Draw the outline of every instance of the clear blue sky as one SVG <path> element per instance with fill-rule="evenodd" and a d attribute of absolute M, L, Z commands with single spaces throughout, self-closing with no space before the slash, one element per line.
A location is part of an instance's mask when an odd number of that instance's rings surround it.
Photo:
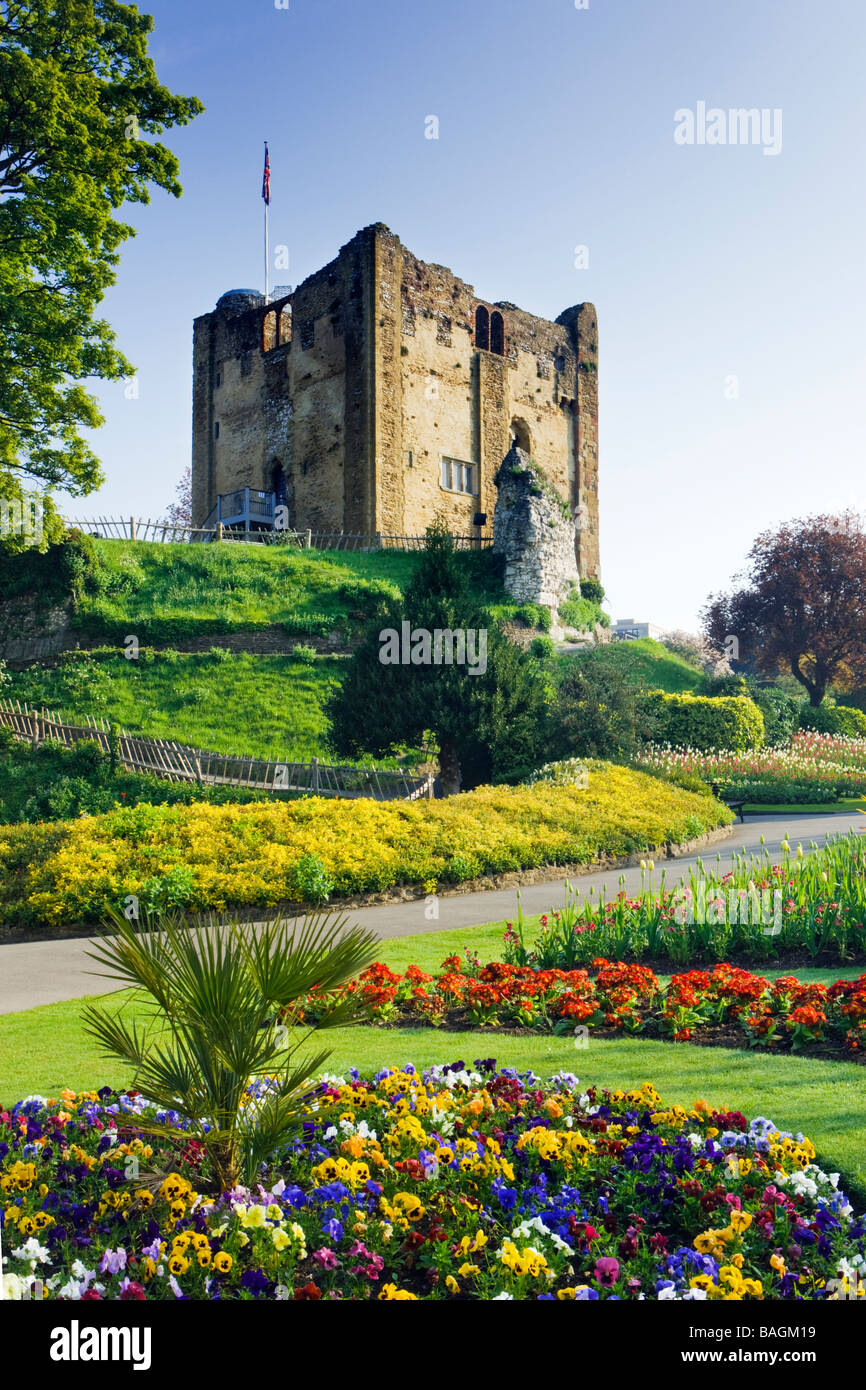
<path fill-rule="evenodd" d="M 271 243 L 290 247 L 291 267 L 272 279 L 295 284 L 327 261 L 363 225 L 384 220 L 419 257 L 448 265 L 487 299 L 507 299 L 551 319 L 572 303 L 591 299 L 599 310 L 602 575 L 613 614 L 692 628 L 707 593 L 725 585 L 759 531 L 786 518 L 851 505 L 863 508 L 866 323 L 863 264 L 866 6 L 856 0 L 594 0 L 584 10 L 565 0 L 292 0 L 287 11 L 267 0 L 154 0 L 153 52 L 161 79 L 175 91 L 198 95 L 208 109 L 195 123 L 166 137 L 180 158 L 184 197 L 178 202 L 157 191 L 150 206 L 130 211 L 140 235 L 128 244 L 105 310 L 138 374 L 138 399 L 126 399 L 123 385 L 99 389 L 107 422 L 96 438 L 108 481 L 97 495 L 70 504 L 72 514 L 162 515 L 190 458 L 191 322 L 231 286 L 263 287 L 261 168 L 264 138 L 271 142 Z M 770 157 L 759 146 L 675 144 L 674 112 L 707 106 L 782 109 L 782 150 Z M 574 268 L 574 246 L 589 246 L 589 269 Z M 425 139 L 425 117 L 439 117 L 439 141 Z"/>

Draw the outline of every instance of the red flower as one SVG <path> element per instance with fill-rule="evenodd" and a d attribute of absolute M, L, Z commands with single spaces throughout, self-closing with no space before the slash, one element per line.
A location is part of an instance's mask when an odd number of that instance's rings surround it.
<path fill-rule="evenodd" d="M 126 1286 L 120 1294 L 120 1301 L 146 1301 L 146 1294 L 142 1285 L 135 1281 L 129 1281 Z"/>
<path fill-rule="evenodd" d="M 317 1301 L 322 1299 L 322 1292 L 314 1282 L 310 1281 L 305 1285 L 294 1292 L 293 1301 Z"/>

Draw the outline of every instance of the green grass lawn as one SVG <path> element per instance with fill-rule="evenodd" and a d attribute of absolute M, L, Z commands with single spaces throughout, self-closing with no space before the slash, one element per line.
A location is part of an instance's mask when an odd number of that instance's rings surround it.
<path fill-rule="evenodd" d="M 629 642 L 613 642 L 583 652 L 559 656 L 559 662 L 564 669 L 570 661 L 588 662 L 632 684 L 649 689 L 660 689 L 670 693 L 679 693 L 696 690 L 702 679 L 702 673 L 678 655 L 671 652 L 654 639 L 645 638 Z"/>
<path fill-rule="evenodd" d="M 746 803 L 744 809 L 745 815 L 782 814 L 814 815 L 823 814 L 831 815 L 846 811 L 862 811 L 866 814 L 866 798 L 859 797 L 840 798 L 837 802 L 828 803 L 802 804 L 792 803 L 779 804 L 767 803 Z"/>
<path fill-rule="evenodd" d="M 325 631 L 348 624 L 350 612 L 364 608 L 365 587 L 385 582 L 402 592 L 417 567 L 418 553 L 386 550 L 364 552 L 301 550 L 283 545 L 169 545 L 116 541 L 96 541 L 99 572 L 78 603 L 74 625 L 95 640 L 122 641 L 126 633 L 135 632 L 143 644 L 206 632 L 228 632 L 285 624 L 291 629 L 297 618 L 324 619 Z M 499 616 L 512 616 L 517 606 L 509 602 L 498 577 L 497 562 L 489 550 L 460 553 L 459 562 L 479 603 L 496 606 Z"/>
<path fill-rule="evenodd" d="M 806 1132 L 816 1145 L 822 1166 L 842 1172 L 861 1201 L 866 1200 L 866 1089 L 863 1070 L 857 1065 L 634 1039 L 592 1040 L 582 1049 L 576 1049 L 572 1039 L 547 1036 L 516 1037 L 483 1032 L 444 1033 L 438 1030 L 390 1030 L 365 1026 L 332 1030 L 327 1039 L 334 1050 L 327 1069 L 341 1072 L 354 1065 L 364 1071 L 411 1062 L 420 1067 L 464 1058 L 468 1064 L 481 1057 L 495 1057 L 500 1064 L 535 1070 L 545 1076 L 559 1070 L 575 1071 L 584 1084 L 629 1088 L 651 1080 L 667 1103 L 690 1104 L 700 1097 L 719 1107 L 739 1109 L 750 1118 L 764 1114 L 786 1129 Z M 65 1086 L 86 1090 L 103 1084 L 124 1085 L 132 1081 L 128 1071 L 102 1056 L 80 1026 L 82 999 L 3 1016 L 0 1026 L 0 1104 L 7 1105 L 30 1094 L 55 1095 Z M 129 996 L 118 995 L 101 1002 L 115 1005 Z M 390 958 L 396 964 L 396 951 L 392 948 Z"/>
<path fill-rule="evenodd" d="M 353 603 L 340 595 L 340 586 L 373 580 L 388 580 L 400 589 L 407 583 L 416 563 L 414 555 L 395 551 L 364 553 L 309 551 L 271 545 L 167 545 L 117 541 L 97 541 L 100 592 L 85 592 L 78 607 L 75 624 L 87 633 L 115 637 L 120 627 L 139 634 L 141 642 L 147 642 L 149 630 L 167 622 L 188 630 L 189 637 L 201 631 L 228 632 L 283 623 L 298 614 L 323 614 L 335 624 L 344 619 Z"/>
<path fill-rule="evenodd" d="M 282 655 L 233 654 L 218 650 L 201 653 L 145 650 L 135 662 L 111 650 L 67 660 L 55 667 L 33 666 L 13 674 L 8 694 L 22 701 L 79 718 L 89 713 L 117 723 L 134 732 L 176 740 L 215 752 L 300 761 L 327 755 L 327 724 L 322 705 L 342 674 L 343 664 L 338 658 L 318 657 L 314 665 L 306 665 Z"/>

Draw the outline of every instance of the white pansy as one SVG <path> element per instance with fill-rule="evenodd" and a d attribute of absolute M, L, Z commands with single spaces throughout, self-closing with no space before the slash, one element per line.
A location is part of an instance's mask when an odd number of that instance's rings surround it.
<path fill-rule="evenodd" d="M 36 1237 L 30 1237 L 24 1245 L 12 1251 L 13 1256 L 17 1259 L 30 1262 L 32 1267 L 49 1259 L 49 1252 L 47 1248 L 42 1246 Z"/>

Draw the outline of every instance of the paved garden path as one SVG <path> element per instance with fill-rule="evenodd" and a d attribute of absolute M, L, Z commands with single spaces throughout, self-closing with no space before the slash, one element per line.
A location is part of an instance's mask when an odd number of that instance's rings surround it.
<path fill-rule="evenodd" d="M 0 945 L 0 1014 L 16 1012 L 42 1005 L 107 991 L 109 984 L 90 974 L 95 964 L 87 957 L 88 939 L 78 938 L 52 941 Z M 456 929 L 513 918 L 516 910 L 515 888 L 444 895 L 436 900 L 438 919 L 428 920 L 425 900 L 350 910 L 351 921 L 373 929 L 385 938 Z M 866 832 L 866 816 L 849 812 L 826 815 L 759 816 L 735 827 L 731 836 L 705 849 L 702 854 L 657 862 L 653 880 L 657 885 L 662 867 L 667 869 L 667 883 L 672 886 L 700 857 L 709 865 L 719 852 L 725 865 L 735 851 L 760 852 L 763 834 L 766 848 L 777 862 L 781 854 L 781 840 L 788 831 L 793 846 L 802 841 L 805 850 L 814 839 L 820 846 L 828 834 L 845 833 L 850 827 Z M 583 897 L 604 888 L 609 898 L 617 893 L 621 875 L 629 892 L 640 888 L 640 867 L 583 874 L 571 880 Z M 520 889 L 523 912 L 528 915 L 555 908 L 562 902 L 564 877 L 524 886 Z"/>

